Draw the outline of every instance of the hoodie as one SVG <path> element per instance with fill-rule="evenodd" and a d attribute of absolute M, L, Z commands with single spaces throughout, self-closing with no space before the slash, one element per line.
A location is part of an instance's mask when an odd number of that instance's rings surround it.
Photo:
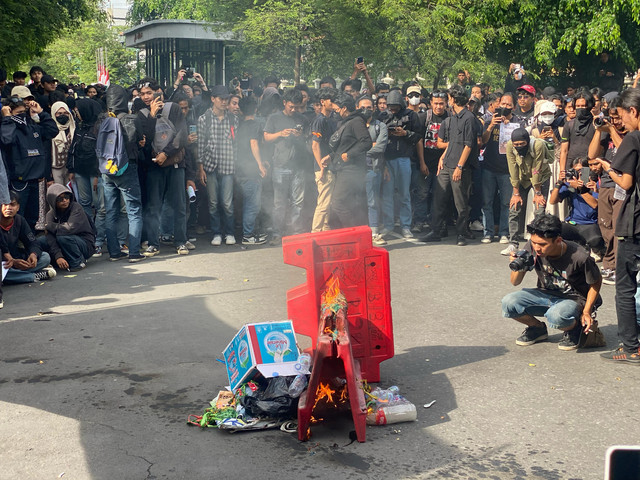
<path fill-rule="evenodd" d="M 64 256 L 56 240 L 57 236 L 68 236 L 75 235 L 81 237 L 87 244 L 90 257 L 95 251 L 95 234 L 93 225 L 81 206 L 76 202 L 72 195 L 71 201 L 69 206 L 64 212 L 58 212 L 56 208 L 56 200 L 58 196 L 64 193 L 72 193 L 65 185 L 53 184 L 48 189 L 46 198 L 50 208 L 46 215 L 45 224 L 46 236 L 50 254 L 56 260 Z"/>
<path fill-rule="evenodd" d="M 336 146 L 333 158 L 333 162 L 338 171 L 348 168 L 355 168 L 366 169 L 366 154 L 371 149 L 373 144 L 363 116 L 358 110 L 350 113 L 344 120 L 342 125 L 343 129 L 338 146 Z M 347 163 L 342 160 L 342 153 L 347 153 Z"/>
<path fill-rule="evenodd" d="M 395 105 L 400 105 L 400 110 L 394 115 L 388 108 L 386 117 L 380 119 L 387 125 L 389 132 L 388 137 L 388 141 L 385 153 L 385 159 L 394 159 L 402 157 L 414 158 L 415 146 L 422 137 L 422 131 L 419 117 L 415 112 L 406 108 L 401 92 L 397 90 L 392 90 L 387 97 L 387 102 L 388 106 Z M 401 127 L 407 132 L 407 136 L 400 136 L 392 135 L 392 129 L 398 126 Z"/>

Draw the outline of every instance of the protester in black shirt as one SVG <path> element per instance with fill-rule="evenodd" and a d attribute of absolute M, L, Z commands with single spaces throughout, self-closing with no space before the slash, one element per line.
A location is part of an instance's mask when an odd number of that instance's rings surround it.
<path fill-rule="evenodd" d="M 566 165 L 571 165 L 576 158 L 587 158 L 589 145 L 595 132 L 595 128 L 593 124 L 593 116 L 591 111 L 594 106 L 594 100 L 592 95 L 587 91 L 580 91 L 574 97 L 575 119 L 568 121 L 563 128 L 562 137 L 562 141 L 559 164 L 560 164 L 560 170 L 566 170 Z"/>

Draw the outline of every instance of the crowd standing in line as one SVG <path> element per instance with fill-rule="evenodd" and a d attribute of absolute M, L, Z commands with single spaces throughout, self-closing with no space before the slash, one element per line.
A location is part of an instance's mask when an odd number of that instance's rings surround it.
<path fill-rule="evenodd" d="M 28 72 L 14 72 L 12 83 L 0 69 L 2 116 L 0 127 L 0 247 L 7 271 L 4 284 L 54 279 L 57 270 L 82 271 L 90 258 L 107 254 L 111 262 L 126 258 L 132 264 L 156 256 L 167 244 L 180 256 L 196 248 L 197 237 L 209 233 L 211 245 L 250 245 L 279 245 L 283 236 L 369 224 L 374 245 L 384 245 L 391 236 L 417 243 L 439 242 L 455 229 L 455 243 L 460 247 L 479 237 L 481 244 L 504 243 L 501 254 L 516 260 L 528 234 L 548 246 L 537 250 L 528 241 L 524 248 L 543 259 L 572 254 L 588 272 L 586 284 L 615 284 L 621 346 L 606 358 L 640 364 L 635 300 L 638 266 L 634 260 L 640 235 L 638 173 L 640 94 L 635 85 L 623 91 L 623 74 L 605 53 L 593 88 L 570 86 L 563 92 L 534 86 L 521 65 L 511 64 L 502 89 L 474 83 L 467 71 L 459 71 L 456 83 L 447 89 L 428 91 L 415 80 L 400 86 L 372 82 L 364 63 L 355 63 L 352 76 L 339 85 L 327 75 L 316 90 L 302 84 L 280 91 L 277 77 L 212 86 L 188 67 L 181 68 L 173 85 L 165 89 L 153 78 L 144 78 L 134 86 L 64 86 L 36 65 Z M 503 303 L 504 316 L 526 318 L 527 330 L 517 343 L 526 346 L 547 337 L 531 311 L 524 315 L 512 302 Z M 564 349 L 577 348 L 580 328 L 592 325 L 585 321 L 550 322 L 565 329 Z M 594 311 L 599 304 L 581 284 L 582 305 Z M 554 286 L 557 295 L 574 295 L 568 281 Z"/>

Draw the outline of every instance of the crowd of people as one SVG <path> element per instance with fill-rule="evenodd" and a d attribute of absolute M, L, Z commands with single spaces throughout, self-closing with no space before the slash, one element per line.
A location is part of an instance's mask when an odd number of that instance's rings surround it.
<path fill-rule="evenodd" d="M 109 259 L 138 262 L 159 254 L 161 245 L 171 245 L 178 256 L 195 249 L 197 236 L 209 233 L 211 246 L 242 244 L 279 244 L 284 235 L 369 225 L 374 245 L 384 245 L 391 236 L 418 243 L 439 242 L 453 230 L 457 246 L 477 238 L 484 244 L 496 242 L 506 245 L 500 254 L 517 258 L 530 220 L 551 213 L 560 221 L 558 237 L 577 245 L 603 266 L 597 269 L 604 283 L 620 285 L 620 213 L 634 195 L 635 173 L 628 161 L 623 168 L 616 167 L 616 154 L 636 127 L 629 119 L 637 83 L 623 92 L 623 72 L 604 54 L 595 86 L 568 86 L 565 91 L 534 86 L 521 65 L 510 64 L 503 89 L 475 83 L 467 71 L 459 71 L 456 82 L 447 89 L 426 90 L 415 80 L 399 86 L 373 82 L 364 63 L 356 61 L 351 77 L 339 84 L 327 75 L 317 89 L 301 84 L 281 90 L 278 77 L 210 85 L 188 66 L 181 69 L 173 84 L 163 89 L 154 78 L 144 78 L 135 86 L 63 85 L 36 65 L 28 72 L 14 72 L 11 83 L 0 70 L 0 89 L 2 100 L 0 183 L 0 247 L 7 268 L 4 284 L 52 279 L 58 270 L 81 271 L 89 258 L 108 254 Z M 637 356 L 637 341 L 632 343 L 629 324 L 625 351 Z M 624 289 L 637 287 L 631 270 L 624 274 Z M 620 300 L 619 310 L 630 312 L 630 306 Z"/>

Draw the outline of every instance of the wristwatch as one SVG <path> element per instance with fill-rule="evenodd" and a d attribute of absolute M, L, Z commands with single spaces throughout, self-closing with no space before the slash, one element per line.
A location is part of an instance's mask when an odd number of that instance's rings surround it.
<path fill-rule="evenodd" d="M 463 165 L 458 164 L 456 167 L 457 168 L 461 170 L 463 169 Z"/>
<path fill-rule="evenodd" d="M 541 191 L 536 191 L 534 192 L 536 196 L 541 196 L 543 195 Z"/>

